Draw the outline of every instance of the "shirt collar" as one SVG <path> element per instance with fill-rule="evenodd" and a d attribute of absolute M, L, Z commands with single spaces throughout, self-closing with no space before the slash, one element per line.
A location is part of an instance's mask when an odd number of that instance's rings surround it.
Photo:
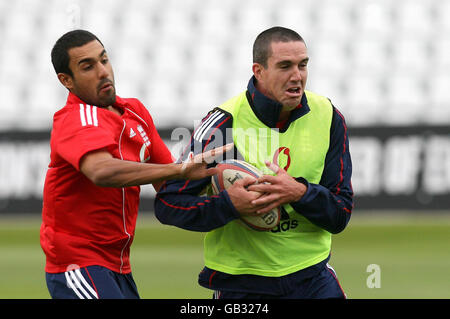
<path fill-rule="evenodd" d="M 247 89 L 249 94 L 248 95 L 249 102 L 251 106 L 253 111 L 260 121 L 264 123 L 267 127 L 276 128 L 282 108 L 281 104 L 267 97 L 258 90 L 257 90 L 255 85 L 257 80 L 253 75 L 248 83 Z M 301 107 L 293 110 L 290 115 L 284 126 L 280 131 L 282 132 L 286 131 L 290 124 L 292 122 L 296 120 L 310 111 L 307 99 L 304 93 L 301 100 Z"/>
<path fill-rule="evenodd" d="M 70 92 L 69 92 L 66 104 L 67 105 L 77 104 L 75 105 L 83 104 L 87 104 L 76 95 L 74 93 Z M 116 102 L 112 105 L 115 107 L 117 107 L 123 110 L 125 106 L 125 102 L 123 99 L 116 95 Z"/>
<path fill-rule="evenodd" d="M 78 96 L 71 92 L 69 92 L 67 99 L 66 105 L 77 104 L 85 104 L 85 102 L 81 100 Z"/>

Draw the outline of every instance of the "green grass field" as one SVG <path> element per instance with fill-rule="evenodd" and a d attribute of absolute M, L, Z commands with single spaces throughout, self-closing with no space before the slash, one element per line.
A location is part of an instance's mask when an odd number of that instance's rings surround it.
<path fill-rule="evenodd" d="M 336 271 L 348 298 L 450 298 L 450 214 L 433 215 L 427 218 L 425 214 L 415 215 L 406 215 L 401 213 L 383 214 L 366 213 L 359 215 L 355 211 L 350 224 L 344 232 L 333 237 L 332 257 L 330 263 Z M 202 248 L 202 241 L 204 234 L 185 231 L 161 225 L 147 215 L 142 215 L 139 220 L 131 258 L 133 274 L 142 298 L 210 298 L 213 292 L 198 286 L 197 276 L 203 265 Z M 40 221 L 34 217 L 10 217 L 0 217 L 0 298 L 49 298 L 44 277 L 44 255 L 39 245 L 39 231 Z M 381 288 L 368 288 L 366 282 L 369 274 L 366 270 L 369 264 L 380 265 Z"/>

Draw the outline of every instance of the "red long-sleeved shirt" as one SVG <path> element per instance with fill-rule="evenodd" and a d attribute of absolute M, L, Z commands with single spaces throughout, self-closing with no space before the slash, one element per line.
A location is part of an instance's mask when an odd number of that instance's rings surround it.
<path fill-rule="evenodd" d="M 173 162 L 171 154 L 161 139 L 146 108 L 136 99 L 125 99 L 117 97 L 114 106 L 122 111 L 120 116 L 104 108 L 88 105 L 73 94 L 69 93 L 66 106 L 54 114 L 50 144 L 51 148 L 50 161 L 45 181 L 43 199 L 42 223 L 40 235 L 41 244 L 46 256 L 46 272 L 52 273 L 65 272 L 70 265 L 82 266 L 99 265 L 120 273 L 130 273 L 129 252 L 134 235 L 139 203 L 140 186 L 116 188 L 95 186 L 80 170 L 79 164 L 82 157 L 90 151 L 105 149 L 118 159 L 138 162 L 167 163 Z"/>

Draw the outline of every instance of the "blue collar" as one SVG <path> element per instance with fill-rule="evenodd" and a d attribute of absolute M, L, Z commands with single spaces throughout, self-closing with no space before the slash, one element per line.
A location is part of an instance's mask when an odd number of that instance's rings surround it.
<path fill-rule="evenodd" d="M 267 97 L 257 90 L 255 86 L 256 79 L 253 75 L 249 82 L 247 88 L 247 98 L 251 107 L 257 118 L 267 126 L 273 128 L 275 128 L 279 118 L 280 113 L 282 109 L 282 105 L 279 103 Z M 302 107 L 298 109 L 293 110 L 284 126 L 279 132 L 285 132 L 291 123 L 306 114 L 310 111 L 307 101 L 306 95 L 304 93 L 301 100 Z"/>

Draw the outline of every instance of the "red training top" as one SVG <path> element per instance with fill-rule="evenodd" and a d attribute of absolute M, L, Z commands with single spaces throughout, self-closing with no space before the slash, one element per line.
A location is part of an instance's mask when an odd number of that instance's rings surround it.
<path fill-rule="evenodd" d="M 130 246 L 133 240 L 138 211 L 140 186 L 117 188 L 95 186 L 79 169 L 80 160 L 87 153 L 96 150 L 104 149 L 110 152 L 114 158 L 137 162 L 162 163 L 173 163 L 172 155 L 160 137 L 147 110 L 139 100 L 121 98 L 117 96 L 115 106 L 123 112 L 120 116 L 106 109 L 86 104 L 75 95 L 69 92 L 66 106 L 54 114 L 50 145 L 51 149 L 50 162 L 45 181 L 43 199 L 42 223 L 40 233 L 41 246 L 46 254 L 46 272 L 51 273 L 64 272 L 75 265 L 82 268 L 91 265 L 100 265 L 116 272 L 125 274 L 131 272 L 129 257 Z"/>

